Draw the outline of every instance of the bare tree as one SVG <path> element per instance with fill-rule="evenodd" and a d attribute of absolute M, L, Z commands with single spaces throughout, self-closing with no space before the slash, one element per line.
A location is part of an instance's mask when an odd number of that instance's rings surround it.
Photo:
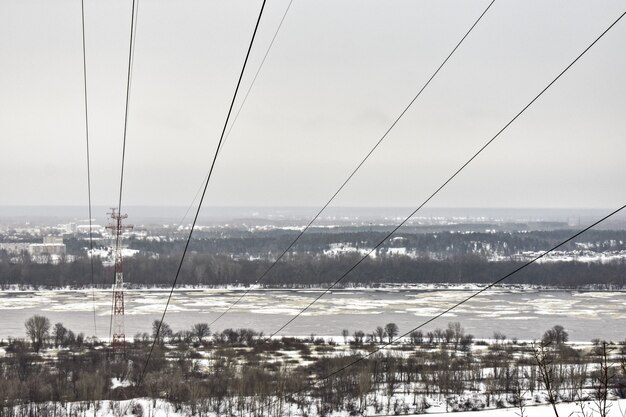
<path fill-rule="evenodd" d="M 385 334 L 387 335 L 389 343 L 391 343 L 396 336 L 398 335 L 399 331 L 397 324 L 393 323 L 387 323 L 385 327 Z"/>
<path fill-rule="evenodd" d="M 503 344 L 506 339 L 506 335 L 503 333 L 499 331 L 497 331 L 493 333 L 493 339 L 494 339 L 496 344 Z"/>
<path fill-rule="evenodd" d="M 537 343 L 533 342 L 531 346 L 531 351 L 534 359 L 537 364 L 540 373 L 541 379 L 546 389 L 549 403 L 552 405 L 556 417 L 560 417 L 556 408 L 556 403 L 559 397 L 558 386 L 555 368 L 552 363 L 552 356 L 548 349 L 548 345 L 542 342 Z"/>
<path fill-rule="evenodd" d="M 365 336 L 364 332 L 361 330 L 356 330 L 353 335 L 353 338 L 355 345 L 359 346 L 363 344 L 363 343 Z"/>
<path fill-rule="evenodd" d="M 342 332 L 342 336 L 344 340 L 344 344 L 347 344 L 348 342 L 349 330 L 347 329 L 343 329 Z"/>
<path fill-rule="evenodd" d="M 584 391 L 585 383 L 588 380 L 587 363 L 580 363 L 578 364 L 570 364 L 568 368 L 565 369 L 564 376 L 564 390 L 569 401 L 580 401 L 584 400 L 586 396 Z"/>
<path fill-rule="evenodd" d="M 448 324 L 448 329 L 452 334 L 452 340 L 454 344 L 454 351 L 458 350 L 459 345 L 461 341 L 464 336 L 464 330 L 460 323 L 461 322 L 452 322 Z"/>
<path fill-rule="evenodd" d="M 374 331 L 374 333 L 378 339 L 379 342 L 382 343 L 384 342 L 384 339 L 386 335 L 385 329 L 383 327 L 379 326 L 378 325 Z"/>
<path fill-rule="evenodd" d="M 68 332 L 68 330 L 64 327 L 62 323 L 56 323 L 54 326 L 53 330 L 53 334 L 54 342 L 55 346 L 63 346 L 65 343 L 67 338 Z"/>
<path fill-rule="evenodd" d="M 152 336 L 154 340 L 158 338 L 158 342 L 164 343 L 165 339 L 169 338 L 174 334 L 171 328 L 168 323 L 162 322 L 162 323 L 158 320 L 154 320 L 152 327 Z"/>
<path fill-rule="evenodd" d="M 199 343 L 203 343 L 202 342 L 205 337 L 209 337 L 211 333 L 210 330 L 208 323 L 197 323 L 192 326 L 192 330 L 191 330 L 193 334 L 197 339 Z"/>
<path fill-rule="evenodd" d="M 26 320 L 25 325 L 27 335 L 31 340 L 34 350 L 38 352 L 49 336 L 50 325 L 50 321 L 46 316 L 35 315 Z"/>
<path fill-rule="evenodd" d="M 598 369 L 593 373 L 594 397 L 593 401 L 597 412 L 599 413 L 600 417 L 607 417 L 611 404 L 608 402 L 609 390 L 615 377 L 615 370 L 609 362 L 609 357 L 612 350 L 613 350 L 606 341 L 602 341 L 600 345 L 596 349 L 598 356 Z"/>
<path fill-rule="evenodd" d="M 560 325 L 555 325 L 553 328 L 548 330 L 544 333 L 542 341 L 545 344 L 561 345 L 569 340 L 569 335 L 567 331 L 565 331 L 564 327 Z"/>
<path fill-rule="evenodd" d="M 474 340 L 474 336 L 472 334 L 468 334 L 461 337 L 460 341 L 460 345 L 461 351 L 470 353 L 470 347 Z"/>
<path fill-rule="evenodd" d="M 421 331 L 417 330 L 413 331 L 412 331 L 409 336 L 412 344 L 415 345 L 421 344 L 423 340 L 423 334 Z"/>
<path fill-rule="evenodd" d="M 626 340 L 620 344 L 621 346 L 619 353 L 620 370 L 620 374 L 617 378 L 614 391 L 617 396 L 622 399 L 626 399 Z M 626 413 L 621 413 L 625 416 L 626 416 Z"/>
<path fill-rule="evenodd" d="M 517 408 L 516 414 L 520 417 L 527 417 L 526 410 L 526 398 L 525 398 L 527 391 L 526 385 L 524 381 L 524 375 L 516 369 L 514 373 L 515 379 L 513 387 L 513 391 L 512 402 Z"/>
<path fill-rule="evenodd" d="M 445 339 L 445 331 L 439 328 L 438 328 L 434 330 L 434 334 L 436 339 L 438 343 L 443 343 Z"/>
<path fill-rule="evenodd" d="M 372 371 L 368 367 L 364 366 L 365 367 L 360 367 L 357 371 L 356 381 L 357 383 L 357 391 L 360 405 L 359 410 L 362 414 L 367 408 L 367 397 L 369 393 L 372 389 L 374 385 L 372 379 Z"/>

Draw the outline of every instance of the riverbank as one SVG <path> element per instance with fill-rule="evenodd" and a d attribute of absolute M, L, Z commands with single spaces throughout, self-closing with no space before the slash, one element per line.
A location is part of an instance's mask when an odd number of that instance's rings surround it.
<path fill-rule="evenodd" d="M 487 284 L 475 283 L 445 283 L 411 284 L 390 282 L 373 285 L 361 285 L 352 283 L 338 284 L 332 291 L 349 290 L 417 290 L 421 291 L 436 290 L 480 290 Z M 258 285 L 185 285 L 177 286 L 176 290 L 195 291 L 209 290 L 244 291 L 250 289 L 257 291 L 288 290 L 325 290 L 329 285 Z M 507 291 L 593 291 L 626 292 L 626 287 L 609 285 L 558 286 L 523 284 L 500 284 L 492 288 Z M 0 292 L 18 292 L 51 291 L 63 292 L 70 291 L 110 291 L 112 287 L 98 286 L 45 286 L 21 285 L 14 284 L 10 285 L 0 285 Z M 165 290 L 171 290 L 171 286 L 163 285 L 140 285 L 127 282 L 124 288 L 137 291 L 144 290 L 152 291 Z"/>

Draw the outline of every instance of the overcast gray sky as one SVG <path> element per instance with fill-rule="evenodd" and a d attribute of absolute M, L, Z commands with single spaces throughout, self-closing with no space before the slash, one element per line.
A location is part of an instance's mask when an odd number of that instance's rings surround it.
<path fill-rule="evenodd" d="M 252 93 L 218 160 L 205 205 L 319 206 L 323 204 L 391 123 L 487 5 L 489 1 L 445 0 L 380 1 L 295 0 Z M 491 10 L 337 201 L 336 206 L 416 206 L 531 99 L 626 8 L 623 1 L 497 0 Z M 129 120 L 123 205 L 188 205 L 208 170 L 261 1 L 140 0 Z M 626 17 L 462 174 L 429 205 L 444 207 L 614 207 L 625 203 L 626 144 Z M 81 205 L 87 202 L 83 104 L 80 0 L 0 0 L 0 205 Z M 117 204 L 131 0 L 85 0 L 93 199 L 95 206 Z M 286 0 L 269 0 L 242 89 L 246 90 L 286 7 Z"/>

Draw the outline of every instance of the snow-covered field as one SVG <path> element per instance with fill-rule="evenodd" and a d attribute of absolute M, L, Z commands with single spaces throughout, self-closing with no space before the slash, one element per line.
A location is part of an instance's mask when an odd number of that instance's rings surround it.
<path fill-rule="evenodd" d="M 497 409 L 477 411 L 440 413 L 441 416 L 470 417 L 521 417 L 520 408 L 507 408 L 505 409 Z M 585 415 L 578 403 L 563 403 L 557 404 L 557 410 L 560 417 L 584 417 L 599 416 L 592 403 L 588 402 L 584 404 Z M 551 406 L 543 404 L 544 405 L 529 406 L 525 407 L 523 417 L 543 417 L 556 416 Z M 615 400 L 610 402 L 611 406 L 607 417 L 626 417 L 626 400 Z"/>
<path fill-rule="evenodd" d="M 141 398 L 139 399 L 113 402 L 103 401 L 98 404 L 94 413 L 93 405 L 84 403 L 67 403 L 63 408 L 66 414 L 58 413 L 58 417 L 70 416 L 70 411 L 72 416 L 81 417 L 120 417 L 124 416 L 133 417 L 188 417 L 192 416 L 189 409 L 178 409 L 173 405 L 163 400 L 154 400 Z M 520 408 L 500 408 L 476 411 L 453 412 L 445 410 L 445 406 L 436 404 L 423 412 L 427 415 L 465 417 L 546 417 L 555 416 L 552 406 L 548 404 L 525 406 L 522 414 Z M 582 409 L 580 403 L 559 403 L 556 407 L 560 417 L 591 417 L 600 415 L 592 402 L 585 402 Z M 626 417 L 626 400 L 610 400 L 607 417 Z M 328 415 L 332 417 L 348 417 L 350 413 L 344 412 L 339 413 L 335 412 Z M 293 417 L 301 417 L 302 413 L 294 409 L 289 415 Z M 391 416 L 395 414 L 367 414 L 372 416 L 383 417 Z M 210 412 L 202 416 L 217 417 L 216 413 Z M 243 413 L 244 416 L 252 416 L 248 413 Z"/>

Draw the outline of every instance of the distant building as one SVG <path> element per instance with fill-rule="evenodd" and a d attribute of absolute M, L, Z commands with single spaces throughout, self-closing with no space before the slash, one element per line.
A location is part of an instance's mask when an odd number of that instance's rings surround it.
<path fill-rule="evenodd" d="M 59 236 L 44 236 L 43 239 L 43 244 L 57 245 L 61 245 L 65 246 L 63 242 L 63 238 Z"/>
<path fill-rule="evenodd" d="M 76 234 L 77 232 L 77 227 L 76 223 L 70 222 L 69 224 L 63 225 L 66 233 L 71 234 Z"/>
<path fill-rule="evenodd" d="M 28 247 L 28 252 L 32 258 L 36 258 L 41 257 L 48 255 L 54 257 L 61 257 L 65 256 L 66 252 L 66 245 L 62 243 L 43 243 L 39 244 L 30 244 Z"/>
<path fill-rule="evenodd" d="M 66 256 L 66 246 L 63 242 L 63 238 L 58 236 L 43 236 L 43 243 L 25 243 L 21 242 L 17 243 L 0 243 L 0 250 L 4 250 L 8 253 L 14 255 L 19 255 L 26 250 L 34 262 L 43 263 L 51 262 L 53 263 L 57 263 Z"/>
<path fill-rule="evenodd" d="M 0 243 L 0 250 L 3 250 L 10 254 L 19 254 L 24 251 L 28 251 L 28 246 L 29 248 L 30 243 Z"/>
<path fill-rule="evenodd" d="M 87 235 L 89 234 L 90 226 L 88 225 L 76 225 L 75 228 L 75 233 Z M 94 224 L 91 227 L 92 234 L 97 235 L 97 234 L 101 235 L 106 234 L 106 229 L 102 226 Z"/>

